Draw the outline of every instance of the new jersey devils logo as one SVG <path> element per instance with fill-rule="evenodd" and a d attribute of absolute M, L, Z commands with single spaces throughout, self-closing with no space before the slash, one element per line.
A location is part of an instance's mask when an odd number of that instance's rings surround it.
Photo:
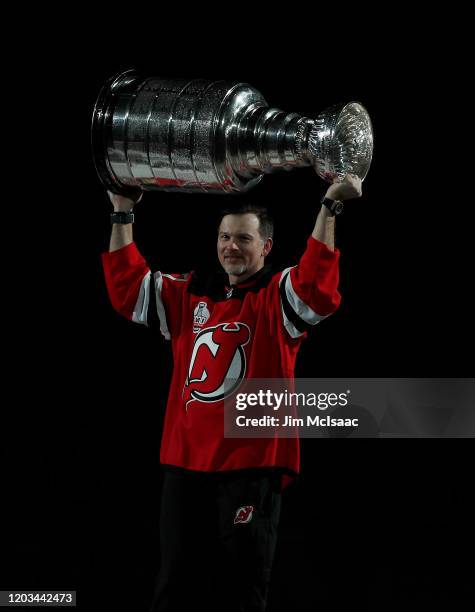
<path fill-rule="evenodd" d="M 234 524 L 242 523 L 245 524 L 250 522 L 252 518 L 254 508 L 251 505 L 247 506 L 243 506 L 237 509 L 234 520 Z"/>
<path fill-rule="evenodd" d="M 246 369 L 246 359 L 243 347 L 250 341 L 250 329 L 246 324 L 239 322 L 235 323 L 224 323 L 203 330 L 196 336 L 194 344 L 187 377 L 183 391 L 183 397 L 187 409 L 189 403 L 196 400 L 203 402 L 214 402 L 219 401 L 232 394 L 240 384 L 245 375 Z M 235 381 L 225 393 L 224 383 L 227 378 Z"/>

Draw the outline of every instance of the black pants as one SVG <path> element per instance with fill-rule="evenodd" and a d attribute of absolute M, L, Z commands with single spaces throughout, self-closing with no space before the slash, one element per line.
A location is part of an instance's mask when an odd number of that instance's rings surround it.
<path fill-rule="evenodd" d="M 281 504 L 280 474 L 257 472 L 228 475 L 167 472 L 164 477 L 160 521 L 161 563 L 151 612 L 182 612 L 188 608 L 233 612 L 261 612 L 265 610 L 277 535 Z"/>

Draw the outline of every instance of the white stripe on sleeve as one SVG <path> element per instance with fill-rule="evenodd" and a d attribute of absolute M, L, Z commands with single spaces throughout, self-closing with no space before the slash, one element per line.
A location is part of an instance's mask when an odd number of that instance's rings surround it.
<path fill-rule="evenodd" d="M 330 315 L 320 315 L 302 301 L 293 288 L 291 278 L 291 274 L 289 273 L 286 280 L 285 289 L 286 295 L 289 303 L 298 316 L 306 323 L 311 325 L 315 325 Z"/>
<path fill-rule="evenodd" d="M 144 277 L 142 281 L 137 300 L 133 310 L 132 317 L 132 321 L 136 323 L 147 325 L 147 315 L 149 303 L 149 295 L 151 274 L 149 271 Z"/>
<path fill-rule="evenodd" d="M 282 299 L 281 301 L 281 309 L 283 320 L 284 326 L 289 334 L 292 338 L 296 338 L 304 334 L 304 332 L 300 332 L 294 325 L 287 317 L 285 313 L 284 309 L 282 305 Z M 285 276 L 285 274 L 291 270 L 291 266 L 282 272 L 281 277 L 279 281 L 279 286 L 281 285 L 282 281 Z"/>
<path fill-rule="evenodd" d="M 161 294 L 163 283 L 163 276 L 161 272 L 156 272 L 154 275 L 155 288 L 156 302 L 157 311 L 160 323 L 160 329 L 162 333 L 166 340 L 170 340 L 171 338 L 166 318 L 165 308 L 163 302 L 161 298 Z M 165 275 L 168 277 L 170 275 Z"/>

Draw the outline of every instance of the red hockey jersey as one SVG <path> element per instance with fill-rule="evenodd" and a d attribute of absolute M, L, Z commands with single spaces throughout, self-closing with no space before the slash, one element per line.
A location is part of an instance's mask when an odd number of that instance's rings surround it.
<path fill-rule="evenodd" d="M 112 305 L 120 314 L 137 323 L 151 325 L 155 318 L 165 339 L 171 340 L 174 364 L 161 445 L 160 460 L 163 465 L 205 472 L 220 472 L 250 468 L 279 468 L 291 475 L 299 472 L 299 440 L 295 438 L 237 439 L 224 437 L 224 379 L 229 378 L 293 378 L 297 352 L 309 329 L 336 310 L 340 302 L 338 287 L 339 250 L 331 251 L 325 244 L 310 237 L 305 251 L 298 265 L 276 273 L 266 266 L 242 284 L 229 287 L 226 274 L 205 277 L 195 272 L 184 275 L 152 273 L 136 246 L 132 244 L 102 256 L 107 286 Z"/>

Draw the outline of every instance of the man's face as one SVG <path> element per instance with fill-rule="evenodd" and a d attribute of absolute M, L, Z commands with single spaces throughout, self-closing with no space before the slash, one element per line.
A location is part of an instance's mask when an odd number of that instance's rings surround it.
<path fill-rule="evenodd" d="M 268 253 L 272 245 L 272 239 L 263 240 L 259 232 L 259 221 L 256 215 L 251 213 L 243 214 L 230 214 L 223 217 L 219 229 L 217 247 L 219 261 L 228 275 L 235 277 L 234 282 L 242 282 L 263 267 L 265 257 Z"/>

